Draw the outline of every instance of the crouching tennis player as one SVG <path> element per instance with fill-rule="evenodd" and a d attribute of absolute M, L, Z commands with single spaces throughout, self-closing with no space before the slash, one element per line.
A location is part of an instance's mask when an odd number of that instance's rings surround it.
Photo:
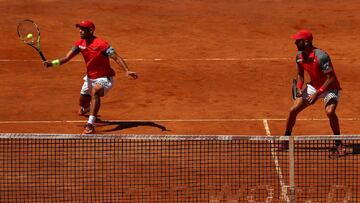
<path fill-rule="evenodd" d="M 77 29 L 79 27 L 80 39 L 76 41 L 74 47 L 62 58 L 44 62 L 44 67 L 52 67 L 61 65 L 66 63 L 79 53 L 83 55 L 84 60 L 86 64 L 86 75 L 84 78 L 84 82 L 80 92 L 80 98 L 79 105 L 80 103 L 79 115 L 84 115 L 90 112 L 89 118 L 82 134 L 90 134 L 95 132 L 95 120 L 100 108 L 100 98 L 104 96 L 112 87 L 114 82 L 115 71 L 110 66 L 110 62 L 109 58 L 113 59 L 116 63 L 120 65 L 126 73 L 126 75 L 134 79 L 138 77 L 137 73 L 129 71 L 128 67 L 124 61 L 108 43 L 102 39 L 97 37 L 94 35 L 95 27 L 94 23 L 88 20 L 76 24 Z"/>
<path fill-rule="evenodd" d="M 341 88 L 329 56 L 327 53 L 320 49 L 313 46 L 313 36 L 311 32 L 307 30 L 302 30 L 292 36 L 292 39 L 295 40 L 295 45 L 297 46 L 298 52 L 296 56 L 297 76 L 297 85 L 298 93 L 293 105 L 290 110 L 286 123 L 285 135 L 290 136 L 293 128 L 295 124 L 297 115 L 303 110 L 314 103 L 319 99 L 323 99 L 326 114 L 329 119 L 330 125 L 334 135 L 340 135 L 340 130 L 338 118 L 335 112 L 339 101 L 339 95 Z M 304 69 L 308 72 L 311 82 L 304 87 Z M 336 147 L 342 151 L 342 145 L 340 139 L 335 142 Z M 284 148 L 288 147 L 286 141 Z"/>

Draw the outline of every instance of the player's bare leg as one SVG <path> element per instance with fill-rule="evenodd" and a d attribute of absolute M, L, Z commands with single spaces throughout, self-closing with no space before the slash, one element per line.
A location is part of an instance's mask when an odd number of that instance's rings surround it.
<path fill-rule="evenodd" d="M 329 119 L 330 125 L 332 130 L 334 134 L 335 135 L 339 135 L 340 133 L 339 121 L 337 116 L 335 112 L 337 107 L 337 101 L 333 99 L 334 100 L 331 100 L 326 104 L 325 109 L 326 114 Z"/>
<path fill-rule="evenodd" d="M 335 112 L 338 104 L 336 100 L 334 99 L 332 99 L 326 104 L 325 109 L 326 115 L 328 116 L 330 124 L 332 130 L 334 135 L 340 135 L 340 131 L 339 122 L 338 118 Z M 335 143 L 335 147 L 337 151 L 338 155 L 342 156 L 346 154 L 346 146 L 342 144 L 341 140 L 336 140 Z"/>
<path fill-rule="evenodd" d="M 88 113 L 89 111 L 90 113 L 90 108 L 91 96 L 87 94 L 81 94 L 79 99 L 79 103 L 80 107 L 78 114 L 82 116 Z"/>
<path fill-rule="evenodd" d="M 325 111 L 329 119 L 330 125 L 334 135 L 340 135 L 340 131 L 339 122 L 338 118 L 335 112 L 337 107 L 338 102 L 334 99 L 332 99 L 327 103 L 325 107 Z M 341 140 L 336 140 L 335 143 L 335 145 L 332 156 L 338 157 L 347 155 L 349 153 L 348 149 L 350 150 L 346 144 L 343 144 Z"/>
<path fill-rule="evenodd" d="M 90 112 L 89 120 L 88 121 L 83 133 L 86 134 L 90 134 L 94 132 L 95 131 L 95 127 L 94 124 L 98 113 L 100 108 L 101 102 L 100 98 L 103 96 L 104 96 L 104 89 L 101 85 L 97 84 L 92 88 L 91 93 Z"/>
<path fill-rule="evenodd" d="M 104 88 L 100 85 L 96 85 L 92 90 L 91 94 L 92 94 L 91 98 L 90 111 L 90 115 L 92 115 L 96 117 L 99 111 L 101 103 L 100 99 L 103 95 L 104 97 Z"/>
<path fill-rule="evenodd" d="M 296 122 L 296 118 L 299 113 L 303 110 L 310 105 L 307 101 L 301 98 L 297 98 L 294 102 L 293 106 L 290 109 L 289 114 L 286 121 L 286 127 L 285 134 L 286 136 L 290 136 L 293 128 Z M 280 146 L 280 150 L 287 150 L 288 148 L 288 141 L 282 141 Z"/>
<path fill-rule="evenodd" d="M 310 104 L 305 100 L 301 98 L 297 98 L 294 103 L 292 107 L 290 109 L 289 114 L 286 121 L 286 132 L 292 132 L 292 130 L 295 124 L 297 115 L 303 110 L 309 106 Z"/>

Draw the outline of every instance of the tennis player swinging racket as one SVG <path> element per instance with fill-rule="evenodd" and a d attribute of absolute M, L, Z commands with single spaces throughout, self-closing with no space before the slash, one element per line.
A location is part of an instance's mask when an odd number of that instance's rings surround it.
<path fill-rule="evenodd" d="M 102 39 L 97 37 L 94 35 L 95 27 L 94 23 L 88 20 L 76 24 L 77 29 L 79 27 L 80 39 L 76 41 L 72 49 L 62 58 L 49 61 L 44 61 L 44 67 L 55 67 L 64 64 L 80 53 L 82 54 L 86 64 L 86 76 L 83 78 L 84 82 L 80 92 L 80 103 L 79 115 L 84 115 L 90 112 L 90 116 L 83 132 L 83 134 L 90 134 L 95 132 L 95 124 L 96 117 L 100 108 L 100 98 L 104 96 L 112 87 L 114 82 L 115 71 L 110 66 L 109 58 L 113 59 L 126 73 L 126 75 L 134 79 L 138 77 L 137 73 L 129 71 L 127 64 L 124 61 L 108 43 Z"/>

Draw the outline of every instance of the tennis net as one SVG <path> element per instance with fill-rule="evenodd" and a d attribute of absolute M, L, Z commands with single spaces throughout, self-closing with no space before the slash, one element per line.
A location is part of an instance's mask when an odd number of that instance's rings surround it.
<path fill-rule="evenodd" d="M 80 135 L 26 134 L 0 134 L 0 202 L 146 202 L 291 202 L 360 202 L 359 192 L 359 167 L 360 136 L 294 136 L 290 137 L 262 136 L 187 136 L 173 135 L 169 136 L 143 135 L 98 135 L 84 136 Z M 341 138 L 347 153 L 338 154 L 333 143 Z M 288 149 L 280 148 L 284 141 L 290 145 Z"/>

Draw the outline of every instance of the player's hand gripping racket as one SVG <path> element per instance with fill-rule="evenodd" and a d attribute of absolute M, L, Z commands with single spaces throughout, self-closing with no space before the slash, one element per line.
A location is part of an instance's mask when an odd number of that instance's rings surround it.
<path fill-rule="evenodd" d="M 39 54 L 42 60 L 42 61 L 46 61 L 46 59 L 40 49 L 40 31 L 38 27 L 34 21 L 27 19 L 25 19 L 18 24 L 17 28 L 17 32 L 20 39 L 26 44 L 27 44 L 35 49 Z"/>

